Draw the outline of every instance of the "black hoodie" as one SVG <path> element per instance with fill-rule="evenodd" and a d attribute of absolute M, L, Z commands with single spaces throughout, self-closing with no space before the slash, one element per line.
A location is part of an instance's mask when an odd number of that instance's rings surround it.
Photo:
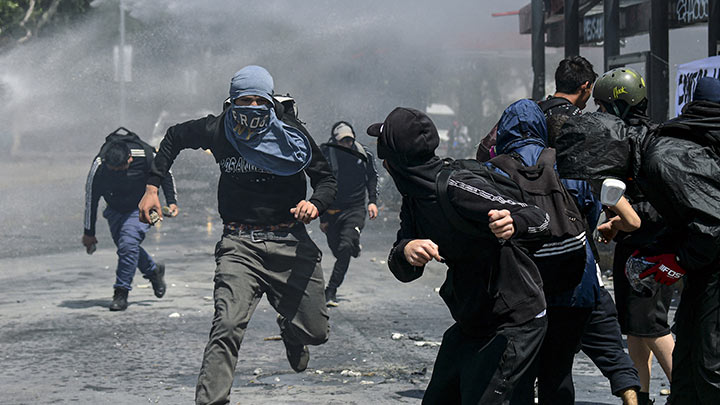
<path fill-rule="evenodd" d="M 224 223 L 234 222 L 257 225 L 272 225 L 295 221 L 289 210 L 305 199 L 314 204 L 322 214 L 336 197 L 336 183 L 328 164 L 311 136 L 297 118 L 288 113 L 283 113 L 281 106 L 276 104 L 275 108 L 279 119 L 285 123 L 301 130 L 309 140 L 312 150 L 312 158 L 308 166 L 302 171 L 290 176 L 280 176 L 269 173 L 247 162 L 225 138 L 224 115 L 228 113 L 228 108 L 219 116 L 210 115 L 206 117 L 178 124 L 169 128 L 159 147 L 158 152 L 153 162 L 148 184 L 158 186 L 169 171 L 174 160 L 181 150 L 189 148 L 196 149 L 203 148 L 211 151 L 221 171 L 217 191 L 218 211 Z M 309 177 L 314 193 L 307 199 L 307 177 Z"/>
<path fill-rule="evenodd" d="M 514 239 L 537 239 L 547 235 L 548 218 L 544 211 L 504 195 L 488 177 L 483 177 L 464 170 L 455 172 L 449 179 L 448 194 L 451 204 L 462 217 L 486 232 L 482 237 L 471 237 L 457 231 L 446 217 L 435 196 L 435 178 L 445 163 L 433 154 L 437 144 L 437 131 L 427 116 L 420 111 L 408 109 L 396 109 L 386 120 L 379 135 L 378 148 L 398 189 L 403 196 L 400 218 L 401 222 L 396 241 L 390 253 L 388 263 L 390 269 L 397 279 L 404 282 L 412 281 L 423 274 L 424 266 L 416 267 L 409 264 L 404 255 L 404 247 L 413 239 L 429 239 L 436 243 L 448 269 L 446 279 L 440 292 L 453 317 L 465 333 L 477 336 L 492 335 L 499 327 L 521 324 L 531 320 L 545 309 L 541 278 L 534 264 L 525 251 L 514 243 Z M 508 209 L 512 214 L 516 231 L 510 241 L 501 244 L 488 227 L 488 211 L 492 209 Z M 376 125 L 373 130 L 367 130 L 371 136 L 380 128 Z"/>
<path fill-rule="evenodd" d="M 707 102 L 695 102 L 688 105 L 679 117 L 660 126 L 654 135 L 644 144 L 641 169 L 637 179 L 638 184 L 650 203 L 654 206 L 675 233 L 672 237 L 680 265 L 690 272 L 720 272 L 720 104 Z"/>
<path fill-rule="evenodd" d="M 365 206 L 367 191 L 367 203 L 377 204 L 377 192 L 378 175 L 375 165 L 375 159 L 372 153 L 366 147 L 355 141 L 350 149 L 340 146 L 332 136 L 328 142 L 320 145 L 321 151 L 330 165 L 337 182 L 337 193 L 335 201 L 331 204 L 330 208 L 337 209 L 345 209 Z M 333 129 L 342 123 L 352 128 L 349 123 L 341 121 L 333 125 Z"/>

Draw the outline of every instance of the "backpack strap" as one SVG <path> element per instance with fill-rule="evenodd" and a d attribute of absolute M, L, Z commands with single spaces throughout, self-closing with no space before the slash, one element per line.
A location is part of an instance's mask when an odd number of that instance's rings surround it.
<path fill-rule="evenodd" d="M 508 154 L 501 154 L 489 160 L 489 163 L 498 168 L 509 174 L 513 171 L 516 171 L 521 168 L 525 166 L 518 162 Z"/>
<path fill-rule="evenodd" d="M 367 164 L 368 161 L 368 157 L 365 149 L 361 147 L 359 151 L 354 148 L 349 149 L 336 143 L 329 143 L 322 144 L 328 148 L 329 152 L 333 149 L 339 149 L 346 153 L 348 153 L 360 159 Z"/>
<path fill-rule="evenodd" d="M 552 148 L 544 148 L 541 152 L 539 156 L 537 161 L 537 165 L 548 167 L 554 167 L 556 160 L 556 150 Z"/>
<path fill-rule="evenodd" d="M 599 253 L 597 246 L 595 242 L 594 234 L 594 230 L 592 229 L 591 228 L 589 223 L 587 223 L 586 226 L 586 241 L 590 247 L 595 259 L 595 262 L 598 263 L 600 262 L 600 258 Z"/>
<path fill-rule="evenodd" d="M 475 226 L 474 226 L 460 216 L 451 204 L 448 194 L 449 179 L 454 170 L 450 168 L 448 162 L 445 162 L 445 164 L 438 173 L 436 179 L 436 196 L 443 213 L 453 227 L 463 233 L 473 236 L 480 236 L 484 234 Z"/>
<path fill-rule="evenodd" d="M 338 175 L 338 164 L 336 152 L 335 148 L 328 148 L 328 153 L 330 162 L 331 169 L 336 179 L 337 179 Z"/>
<path fill-rule="evenodd" d="M 353 145 L 353 148 L 365 158 L 363 160 L 367 163 L 368 161 L 367 154 L 364 146 L 358 142 L 356 140 Z"/>
<path fill-rule="evenodd" d="M 551 98 L 543 100 L 537 103 L 541 109 L 543 113 L 547 113 L 550 110 L 559 106 L 567 104 L 572 104 L 570 101 L 562 97 L 551 97 Z"/>

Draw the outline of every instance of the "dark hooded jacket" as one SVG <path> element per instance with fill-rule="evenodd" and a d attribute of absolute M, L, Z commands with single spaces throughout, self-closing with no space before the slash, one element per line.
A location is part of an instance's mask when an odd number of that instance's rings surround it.
<path fill-rule="evenodd" d="M 548 139 L 548 132 L 546 124 L 546 117 L 538 105 L 530 100 L 520 100 L 507 108 L 498 126 L 497 137 L 497 154 L 508 154 L 518 157 L 524 165 L 529 166 L 535 165 L 542 151 L 547 147 Z M 546 296 L 548 306 L 564 306 L 588 308 L 594 307 L 600 285 L 597 275 L 597 264 L 590 245 L 586 243 L 586 265 L 581 282 L 576 288 L 563 293 Z M 581 213 L 585 216 L 591 229 L 595 229 L 601 210 L 601 206 L 599 202 L 593 195 L 587 182 L 579 180 L 571 180 L 561 179 L 563 184 L 570 194 L 574 196 Z M 490 167 L 505 175 L 505 173 L 488 163 Z"/>
<path fill-rule="evenodd" d="M 95 157 L 87 178 L 86 185 L 84 225 L 84 235 L 94 236 L 97 216 L 97 209 L 100 197 L 104 198 L 108 206 L 121 213 L 130 213 L 138 209 L 138 205 L 144 193 L 155 151 L 153 147 L 141 140 L 138 135 L 132 132 L 125 134 L 118 133 L 119 129 L 106 137 L 106 141 L 99 154 Z M 103 163 L 104 153 L 109 144 L 116 141 L 126 143 L 133 159 L 127 170 L 121 171 L 111 171 Z M 173 176 L 170 171 L 160 183 L 162 187 L 165 198 L 167 204 L 177 204 L 175 184 Z"/>
<path fill-rule="evenodd" d="M 691 274 L 720 271 L 718 263 L 720 259 L 720 104 L 700 101 L 688 104 L 682 115 L 649 133 L 643 126 L 630 126 L 614 116 L 603 113 L 593 113 L 571 119 L 564 125 L 557 143 L 565 146 L 558 155 L 558 168 L 563 177 L 598 181 L 608 177 L 618 178 L 629 183 L 627 193 L 644 196 L 657 210 L 669 227 L 668 231 L 643 254 L 676 253 L 679 264 Z"/>
<path fill-rule="evenodd" d="M 420 121 L 420 135 L 414 136 L 393 124 L 389 115 L 378 143 L 379 155 L 385 158 L 389 172 L 403 197 L 400 218 L 401 222 L 396 241 L 389 255 L 389 267 L 399 281 L 409 282 L 423 275 L 424 267 L 414 267 L 405 260 L 404 247 L 413 239 L 429 239 L 436 243 L 448 269 L 446 279 L 440 291 L 454 318 L 465 333 L 478 336 L 492 334 L 499 327 L 506 325 L 517 325 L 531 320 L 544 310 L 545 306 L 541 280 L 536 267 L 525 251 L 516 244 L 516 240 L 538 240 L 547 234 L 548 219 L 546 213 L 538 208 L 513 199 L 503 194 L 490 179 L 464 170 L 455 172 L 449 179 L 448 194 L 451 204 L 464 219 L 487 231 L 482 237 L 470 237 L 455 230 L 445 215 L 436 198 L 435 178 L 446 162 L 434 155 L 434 150 L 437 146 L 437 133 L 431 121 L 421 111 L 406 109 L 397 115 L 402 119 Z M 509 242 L 500 243 L 488 228 L 488 211 L 492 209 L 506 209 L 511 211 L 516 230 Z M 411 137 L 410 141 L 404 142 L 404 137 Z"/>
<path fill-rule="evenodd" d="M 328 164 L 313 139 L 298 119 L 278 102 L 275 107 L 278 118 L 285 123 L 299 129 L 308 139 L 312 149 L 312 159 L 305 169 L 293 175 L 285 176 L 276 175 L 255 166 L 249 162 L 230 144 L 225 135 L 225 114 L 229 113 L 227 106 L 220 116 L 209 115 L 203 118 L 182 123 L 170 127 L 162 141 L 153 163 L 147 183 L 157 186 L 168 172 L 177 155 L 184 149 L 209 149 L 219 166 L 220 172 L 217 195 L 219 213 L 224 223 L 234 222 L 257 225 L 272 225 L 296 221 L 289 210 L 305 199 L 314 204 L 320 213 L 324 212 L 334 199 L 337 190 L 336 183 Z M 313 192 L 307 199 L 307 177 L 309 177 Z"/>
<path fill-rule="evenodd" d="M 377 193 L 378 176 L 375 164 L 375 158 L 368 148 L 355 141 L 350 149 L 340 146 L 332 135 L 328 142 L 320 145 L 321 151 L 330 165 L 337 182 L 337 193 L 336 198 L 329 208 L 334 209 L 345 209 L 365 206 L 367 192 L 367 203 L 377 204 Z M 333 131 L 341 122 L 347 125 L 354 131 L 349 123 L 341 121 L 332 125 Z"/>

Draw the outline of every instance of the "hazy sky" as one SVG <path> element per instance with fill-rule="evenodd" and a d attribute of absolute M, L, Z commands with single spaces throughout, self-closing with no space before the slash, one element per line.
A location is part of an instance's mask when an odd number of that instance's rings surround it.
<path fill-rule="evenodd" d="M 301 117 L 321 140 L 334 118 L 355 119 L 360 126 L 379 119 L 396 104 L 422 108 L 428 93 L 437 94 L 457 66 L 459 50 L 484 63 L 472 74 L 493 76 L 486 79 L 504 83 L 501 99 L 490 99 L 486 102 L 501 105 L 531 94 L 530 35 L 519 36 L 518 16 L 492 18 L 490 13 L 519 10 L 528 0 L 489 1 L 381 0 L 317 0 L 311 1 L 275 0 L 251 2 L 232 0 L 127 0 L 127 43 L 133 47 L 133 81 L 127 84 L 127 122 L 119 123 L 119 83 L 114 81 L 112 49 L 118 42 L 119 0 L 97 0 L 87 17 L 60 33 L 33 40 L 0 56 L 0 79 L 10 91 L 0 112 L 6 130 L 0 134 L 0 147 L 5 147 L 13 136 L 38 147 L 72 145 L 71 150 L 94 150 L 97 139 L 123 123 L 147 137 L 162 114 L 177 122 L 208 111 L 218 113 L 232 74 L 246 64 L 262 64 L 274 74 L 277 92 L 290 92 L 299 100 Z M 705 56 L 706 29 L 702 27 L 672 32 L 670 66 Z M 563 55 L 563 49 L 546 48 L 547 92 L 553 92 L 553 70 Z M 581 52 L 602 72 L 602 48 L 582 48 Z M 648 47 L 647 36 L 629 39 L 622 53 L 644 50 Z M 59 138 L 52 133 L 64 134 L 66 142 L 54 145 Z M 504 69 L 492 70 L 491 62 L 502 65 Z"/>

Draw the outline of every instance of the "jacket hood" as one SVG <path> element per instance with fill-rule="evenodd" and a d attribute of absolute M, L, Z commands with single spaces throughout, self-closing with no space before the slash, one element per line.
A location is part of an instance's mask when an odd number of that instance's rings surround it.
<path fill-rule="evenodd" d="M 410 108 L 396 107 L 386 118 L 383 123 L 376 123 L 367 128 L 367 134 L 378 138 L 377 147 L 378 157 L 386 161 L 386 167 L 399 191 L 404 196 L 420 198 L 433 198 L 435 191 L 435 180 L 437 173 L 442 167 L 443 161 L 435 155 L 435 150 L 439 144 L 439 135 L 433 122 L 424 112 Z"/>
<path fill-rule="evenodd" d="M 707 101 L 715 103 L 720 103 L 720 80 L 712 77 L 703 77 L 698 79 L 693 96 L 693 100 L 700 101 Z"/>
<path fill-rule="evenodd" d="M 659 127 L 658 132 L 659 136 L 662 136 L 671 134 L 676 137 L 687 139 L 694 142 L 711 147 L 720 155 L 720 103 L 705 101 L 694 101 L 685 106 L 681 115 Z"/>
<path fill-rule="evenodd" d="M 399 164 L 406 165 L 414 165 L 426 162 L 435 156 L 435 151 L 439 144 L 439 135 L 433 122 L 424 112 L 411 108 L 397 107 L 388 115 L 383 123 L 376 123 L 367 128 L 367 134 L 378 139 L 377 145 L 379 158 L 394 161 Z"/>
<path fill-rule="evenodd" d="M 559 133 L 556 141 L 557 153 L 557 168 L 561 178 L 587 180 L 595 189 L 605 178 L 615 178 L 628 182 L 634 179 L 640 167 L 641 147 L 647 136 L 648 128 L 644 125 L 631 126 L 616 116 L 601 112 L 593 112 L 572 117 L 564 124 Z"/>
<path fill-rule="evenodd" d="M 545 116 L 539 106 L 532 100 L 524 99 L 511 104 L 503 113 L 497 128 L 497 140 L 496 149 L 498 154 L 508 153 L 516 151 L 523 146 L 532 145 L 543 147 L 547 147 L 548 136 Z"/>

